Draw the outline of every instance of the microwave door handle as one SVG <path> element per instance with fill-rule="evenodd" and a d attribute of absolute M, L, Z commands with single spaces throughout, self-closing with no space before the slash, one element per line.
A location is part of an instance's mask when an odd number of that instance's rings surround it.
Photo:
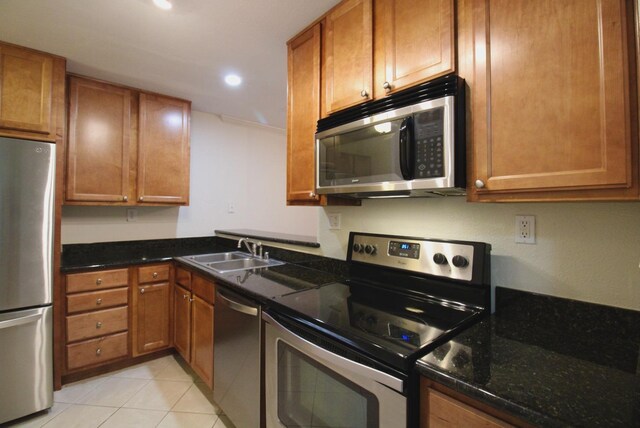
<path fill-rule="evenodd" d="M 411 167 L 413 163 L 411 162 L 413 155 L 412 157 L 411 149 L 413 137 L 412 133 L 413 127 L 412 115 L 408 117 L 404 118 L 401 124 L 399 132 L 400 168 L 402 175 L 405 180 L 413 180 L 413 171 Z"/>

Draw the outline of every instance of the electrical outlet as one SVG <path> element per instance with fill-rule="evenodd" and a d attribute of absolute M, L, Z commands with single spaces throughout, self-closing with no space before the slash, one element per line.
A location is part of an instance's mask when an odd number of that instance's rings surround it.
<path fill-rule="evenodd" d="M 341 214 L 339 213 L 328 213 L 329 230 L 340 230 L 341 228 Z"/>
<path fill-rule="evenodd" d="M 126 210 L 127 218 L 126 217 L 127 222 L 136 222 L 137 220 L 137 209 L 133 208 L 130 208 Z"/>
<path fill-rule="evenodd" d="M 521 216 L 516 216 L 515 235 L 515 243 L 535 244 L 535 216 L 529 215 L 525 215 Z"/>

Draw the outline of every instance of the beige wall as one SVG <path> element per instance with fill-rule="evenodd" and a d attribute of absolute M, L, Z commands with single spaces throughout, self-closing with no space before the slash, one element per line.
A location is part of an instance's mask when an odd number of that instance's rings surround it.
<path fill-rule="evenodd" d="M 492 278 L 495 285 L 627 308 L 640 310 L 640 203 L 585 203 L 469 204 L 462 198 L 365 200 L 361 207 L 285 207 L 286 156 L 285 137 L 282 132 L 224 122 L 214 115 L 194 112 L 192 117 L 191 206 L 178 208 L 148 207 L 138 208 L 138 222 L 126 222 L 126 209 L 117 207 L 63 207 L 63 243 L 78 243 L 213 235 L 213 229 L 244 228 L 317 236 L 322 248 L 315 250 L 291 246 L 282 246 L 344 260 L 349 230 L 440 238 L 483 241 L 492 244 Z M 536 245 L 514 244 L 515 214 L 536 215 Z M 342 213 L 342 230 L 328 230 L 327 213 Z M 236 214 L 227 213 L 229 204 L 235 205 Z"/>
<path fill-rule="evenodd" d="M 319 210 L 285 206 L 286 193 L 286 138 L 283 131 L 222 121 L 219 116 L 193 111 L 191 126 L 191 148 L 190 207 L 137 207 L 138 221 L 126 222 L 126 207 L 87 207 L 69 206 L 63 207 L 62 226 L 62 240 L 64 244 L 203 236 L 213 235 L 214 229 L 249 228 L 316 236 Z M 228 213 L 229 204 L 235 205 L 235 213 Z"/>
<path fill-rule="evenodd" d="M 492 281 L 495 285 L 626 308 L 640 310 L 640 203 L 574 203 L 472 204 L 459 197 L 434 199 L 413 199 L 365 200 L 362 207 L 328 207 L 320 214 L 319 237 L 323 254 L 336 258 L 345 258 L 349 230 L 369 232 L 401 234 L 413 236 L 480 241 L 492 243 Z M 536 245 L 514 243 L 516 214 L 536 215 Z M 327 213 L 342 213 L 342 228 L 338 231 L 328 230 Z"/>

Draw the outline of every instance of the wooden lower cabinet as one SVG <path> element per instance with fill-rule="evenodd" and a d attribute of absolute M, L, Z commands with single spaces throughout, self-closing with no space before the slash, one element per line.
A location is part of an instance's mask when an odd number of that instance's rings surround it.
<path fill-rule="evenodd" d="M 169 280 L 170 264 L 147 266 L 137 268 L 137 284 L 133 292 L 132 300 L 134 309 L 133 328 L 133 357 L 166 348 L 171 347 L 170 330 L 170 305 L 171 289 Z"/>
<path fill-rule="evenodd" d="M 134 356 L 143 354 L 165 348 L 170 346 L 169 319 L 170 283 L 160 283 L 162 284 L 144 285 L 137 286 L 136 298 L 134 298 L 135 305 L 134 334 Z"/>
<path fill-rule="evenodd" d="M 420 428 L 455 428 L 459 427 L 472 428 L 524 427 L 528 427 L 529 425 L 499 411 L 456 392 L 425 378 L 421 376 L 420 383 Z"/>
<path fill-rule="evenodd" d="M 213 388 L 214 304 L 215 283 L 177 266 L 173 295 L 173 320 L 174 346 L 193 369 L 209 387 Z"/>
<path fill-rule="evenodd" d="M 191 331 L 192 297 L 190 291 L 176 284 L 174 287 L 173 306 L 174 304 L 173 321 L 174 346 L 180 355 L 188 362 L 191 360 Z"/>
<path fill-rule="evenodd" d="M 214 305 L 195 295 L 192 307 L 192 335 L 191 358 L 191 366 L 196 373 L 201 377 L 204 382 L 212 388 L 213 386 L 213 372 L 214 320 Z"/>
<path fill-rule="evenodd" d="M 67 356 L 68 361 L 67 365 L 70 370 L 78 369 L 88 365 L 98 365 L 112 360 L 117 358 L 126 357 L 128 353 L 128 332 L 123 332 L 77 343 L 71 345 L 67 345 Z"/>
<path fill-rule="evenodd" d="M 129 354 L 129 307 L 128 268 L 68 274 L 65 278 L 66 288 L 65 299 L 61 303 L 66 304 L 66 315 L 62 329 L 64 333 L 64 345 L 61 349 L 65 356 L 55 356 L 64 361 L 62 370 L 63 374 L 87 369 L 127 358 Z"/>
<path fill-rule="evenodd" d="M 214 307 L 215 286 L 214 282 L 179 266 L 174 267 L 172 263 L 162 263 L 116 269 L 96 270 L 65 275 L 65 294 L 62 300 L 65 316 L 60 328 L 65 339 L 56 358 L 64 362 L 61 371 L 62 383 L 102 370 L 109 370 L 109 363 L 118 363 L 118 367 L 134 362 L 134 358 L 174 347 L 209 387 L 213 388 Z"/>

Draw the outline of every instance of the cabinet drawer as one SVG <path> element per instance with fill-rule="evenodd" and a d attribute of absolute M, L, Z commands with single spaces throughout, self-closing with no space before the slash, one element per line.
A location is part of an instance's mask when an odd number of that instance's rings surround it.
<path fill-rule="evenodd" d="M 193 275 L 192 282 L 192 292 L 210 304 L 214 304 L 215 287 L 215 283 L 213 281 L 207 280 L 197 275 Z"/>
<path fill-rule="evenodd" d="M 121 305 L 126 305 L 128 302 L 128 287 L 108 290 L 75 294 L 67 296 L 67 313 L 71 314 L 84 311 L 102 309 L 108 308 Z"/>
<path fill-rule="evenodd" d="M 154 265 L 152 266 L 146 266 L 138 268 L 138 283 L 140 284 L 160 282 L 165 282 L 169 280 L 169 272 L 170 268 L 169 265 Z"/>
<path fill-rule="evenodd" d="M 120 331 L 127 330 L 128 322 L 128 307 L 117 308 L 104 310 L 77 315 L 67 316 L 66 320 L 67 332 L 67 343 L 80 340 L 104 335 Z"/>
<path fill-rule="evenodd" d="M 176 267 L 175 276 L 175 282 L 179 284 L 188 290 L 191 290 L 191 272 L 187 270 L 180 267 Z"/>
<path fill-rule="evenodd" d="M 114 359 L 127 356 L 128 333 L 124 332 L 70 345 L 67 345 L 67 368 L 71 370 L 86 366 L 99 364 Z"/>
<path fill-rule="evenodd" d="M 69 293 L 84 291 L 91 291 L 128 285 L 128 269 L 120 269 L 101 271 L 90 272 L 75 274 L 70 274 L 66 276 L 66 291 Z"/>

